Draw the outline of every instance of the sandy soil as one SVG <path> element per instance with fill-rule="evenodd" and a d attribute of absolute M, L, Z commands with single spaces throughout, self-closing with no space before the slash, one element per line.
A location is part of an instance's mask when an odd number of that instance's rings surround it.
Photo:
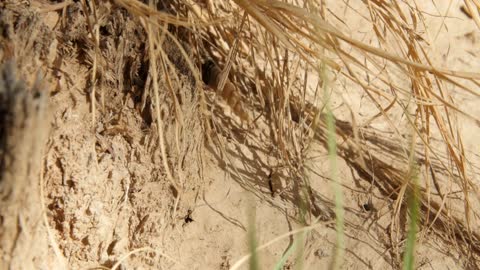
<path fill-rule="evenodd" d="M 79 2 L 69 6 L 66 19 L 57 11 L 42 11 L 49 1 L 40 1 L 3 5 L 0 18 L 4 34 L 0 56 L 5 62 L 11 53 L 17 58 L 18 76 L 31 85 L 40 71 L 49 97 L 50 129 L 44 153 L 43 176 L 44 201 L 50 233 L 47 259 L 35 265 L 40 269 L 63 268 L 66 264 L 71 269 L 87 269 L 117 266 L 124 269 L 228 269 L 243 256 L 249 253 L 248 232 L 251 227 L 249 217 L 254 216 L 257 241 L 260 245 L 290 231 L 302 228 L 298 194 L 281 191 L 292 184 L 272 150 L 274 145 L 267 141 L 269 135 L 263 130 L 252 131 L 258 137 L 253 137 L 239 129 L 238 122 L 220 107 L 214 109 L 220 111 L 213 123 L 226 127 L 219 134 L 221 146 L 210 140 L 199 111 L 198 86 L 192 85 L 192 77 L 175 46 L 167 42 L 164 49 L 177 69 L 168 71 L 183 83 L 177 95 L 181 104 L 174 104 L 164 74 L 160 78 L 161 117 L 163 121 L 163 134 L 159 135 L 152 91 L 146 95 L 143 90 L 151 82 L 148 73 L 148 54 L 145 48 L 146 35 L 143 27 L 124 10 L 114 8 L 109 4 L 99 5 L 102 57 L 99 61 L 98 82 L 95 87 L 96 113 L 92 113 L 91 86 L 91 67 L 95 57 L 93 41 L 87 38 L 86 22 Z M 339 159 L 338 169 L 344 194 L 346 229 L 345 234 L 346 248 L 343 269 L 396 269 L 400 267 L 403 246 L 392 246 L 391 215 L 393 201 L 366 181 L 345 160 Z M 473 22 L 460 11 L 461 1 L 454 1 L 445 19 L 427 14 L 446 14 L 449 1 L 425 2 L 419 7 L 426 12 L 427 35 L 433 37 L 440 33 L 427 47 L 435 64 L 453 69 L 480 71 L 480 32 Z M 315 199 L 310 208 L 309 221 L 319 217 L 321 224 L 303 239 L 303 269 L 327 269 L 331 261 L 336 235 L 334 227 L 334 196 L 325 147 L 322 143 L 313 143 L 309 153 L 308 178 Z M 418 269 L 474 269 L 468 256 L 444 242 L 433 231 L 420 236 L 416 265 Z M 346 104 L 353 110 L 359 123 L 378 113 L 372 105 L 366 104 L 361 91 L 345 81 L 335 81 L 333 105 L 337 118 L 351 122 L 350 112 Z M 373 37 L 359 15 L 340 4 L 328 3 L 334 13 L 348 19 L 345 25 L 337 25 L 352 36 L 366 42 Z M 464 141 L 472 162 L 472 176 L 478 172 L 478 123 L 467 119 L 461 119 Z M 260 254 L 261 269 L 271 269 L 299 237 L 287 237 L 264 249 Z M 452 93 L 473 116 L 480 118 L 479 100 L 463 93 Z M 389 137 L 383 123 L 373 124 L 377 136 Z M 183 191 L 178 202 L 178 191 L 170 181 L 167 170 L 172 173 Z M 287 259 L 283 269 L 296 269 L 295 254 Z M 168 168 L 165 167 L 159 136 L 164 136 Z M 183 122 L 178 122 L 178 114 L 182 115 Z M 133 251 L 127 260 L 121 258 Z M 27 44 L 34 35 L 34 44 Z"/>

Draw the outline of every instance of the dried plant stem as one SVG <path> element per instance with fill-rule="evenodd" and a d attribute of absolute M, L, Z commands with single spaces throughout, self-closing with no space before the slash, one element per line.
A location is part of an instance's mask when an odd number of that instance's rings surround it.
<path fill-rule="evenodd" d="M 157 126 L 159 139 L 160 149 L 162 157 L 163 166 L 164 166 L 167 178 L 178 193 L 177 198 L 179 198 L 182 190 L 178 185 L 174 179 L 169 166 L 166 151 L 166 147 L 164 138 L 163 121 L 160 111 L 160 103 L 159 92 L 158 77 L 156 61 L 158 55 L 155 51 L 155 46 L 161 46 L 161 44 L 155 44 L 155 40 L 151 26 L 149 22 L 144 22 L 148 37 L 149 46 L 150 64 L 150 71 L 152 75 L 152 81 L 155 99 L 155 110 L 157 122 Z"/>

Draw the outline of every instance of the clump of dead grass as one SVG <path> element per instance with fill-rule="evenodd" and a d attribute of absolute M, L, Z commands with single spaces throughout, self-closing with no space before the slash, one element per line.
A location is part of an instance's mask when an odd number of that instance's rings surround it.
<path fill-rule="evenodd" d="M 342 19 L 328 13 L 328 7 L 322 2 L 306 1 L 301 5 L 288 2 L 235 0 L 235 4 L 224 1 L 210 1 L 204 6 L 188 0 L 171 2 L 176 14 L 159 11 L 154 6 L 131 0 L 111 0 L 112 4 L 123 8 L 140 20 L 147 34 L 156 125 L 163 164 L 170 182 L 177 192 L 175 209 L 180 200 L 184 187 L 181 173 L 172 174 L 172 165 L 168 163 L 160 105 L 158 80 L 159 72 L 166 78 L 168 92 L 172 100 L 177 125 L 181 128 L 185 117 L 180 109 L 175 87 L 179 85 L 168 73 L 171 65 L 161 43 L 168 38 L 174 42 L 192 73 L 197 85 L 201 85 L 200 63 L 207 57 L 213 58 L 224 67 L 223 84 L 228 77 L 236 84 L 252 114 L 255 124 L 262 125 L 271 131 L 271 142 L 257 145 L 274 145 L 273 155 L 280 159 L 300 189 L 306 190 L 304 197 L 307 213 L 298 219 L 307 224 L 315 223 L 319 216 L 314 210 L 314 197 L 305 174 L 308 169 L 306 162 L 311 145 L 315 140 L 327 145 L 329 130 L 334 129 L 336 134 L 336 154 L 358 171 L 365 181 L 372 181 L 377 189 L 396 204 L 392 219 L 391 242 L 394 253 L 401 254 L 405 236 L 401 229 L 400 215 L 407 206 L 405 196 L 414 190 L 412 169 L 417 166 L 421 168 L 419 214 L 421 225 L 420 236 L 433 232 L 474 258 L 478 257 L 479 232 L 473 227 L 479 209 L 473 208 L 472 195 L 478 197 L 468 164 L 456 115 L 463 115 L 474 121 L 479 121 L 475 115 L 461 109 L 445 89 L 447 84 L 478 97 L 471 85 L 479 85 L 480 74 L 435 67 L 425 48 L 429 42 L 420 30 L 424 21 L 422 13 L 414 6 L 408 6 L 396 1 L 370 1 L 362 3 L 365 15 L 377 37 L 377 47 L 355 39 L 335 27 L 333 21 L 342 23 Z M 350 122 L 334 119 L 335 126 L 328 128 L 326 119 L 329 113 L 324 102 L 321 93 L 322 87 L 329 78 L 333 80 L 343 78 L 360 87 L 378 112 L 368 120 L 358 124 L 353 116 Z M 97 72 L 100 54 L 98 18 L 95 1 L 82 1 L 91 41 L 94 48 L 91 76 L 92 123 L 95 123 Z M 212 112 L 214 105 L 207 104 L 208 94 L 199 86 L 200 103 L 208 136 L 213 135 L 227 162 L 230 158 L 221 134 L 230 132 Z M 449 209 L 452 186 L 462 189 L 464 215 L 455 214 Z M 395 136 L 391 141 L 371 136 L 371 124 L 380 121 L 386 123 Z M 391 116 L 398 111 L 403 112 L 413 133 L 407 138 Z M 479 27 L 478 3 L 465 0 L 466 5 Z M 168 24 L 189 29 L 186 36 L 178 37 L 168 30 Z M 389 148 L 398 163 L 394 166 L 383 161 L 384 150 Z M 317 90 L 309 90 L 309 80 L 312 76 L 319 80 Z M 407 86 L 393 79 L 397 75 L 408 81 Z M 415 165 L 409 165 L 413 151 L 422 158 L 413 159 Z M 430 142 L 435 135 L 441 139 L 441 145 Z M 324 75 L 322 65 L 327 65 L 329 72 Z M 255 134 L 246 132 L 256 140 Z M 102 108 L 105 102 L 101 94 Z M 227 9 L 231 13 L 220 13 Z M 303 71 L 302 77 L 296 76 Z"/>
<path fill-rule="evenodd" d="M 302 176 L 302 168 L 312 138 L 327 143 L 327 129 L 322 112 L 323 104 L 316 102 L 318 94 L 313 93 L 313 99 L 304 98 L 312 93 L 307 93 L 308 71 L 302 80 L 294 80 L 298 70 L 311 70 L 323 81 L 319 66 L 323 63 L 331 69 L 331 76 L 345 78 L 362 88 L 371 103 L 377 107 L 379 113 L 360 124 L 337 121 L 336 132 L 338 136 L 338 154 L 360 172 L 366 180 L 375 179 L 375 184 L 386 196 L 395 201 L 395 209 L 392 214 L 393 228 L 391 237 L 395 252 L 399 255 L 403 240 L 400 218 L 401 209 L 407 208 L 405 196 L 413 190 L 408 162 L 409 143 L 405 138 L 405 132 L 399 129 L 392 116 L 396 110 L 402 111 L 410 128 L 413 132 L 414 150 L 422 157 L 414 163 L 423 170 L 420 182 L 421 199 L 420 203 L 421 235 L 433 232 L 448 242 L 476 257 L 479 252 L 476 248 L 480 235 L 472 226 L 475 222 L 479 210 L 471 206 L 478 196 L 472 176 L 468 171 L 468 164 L 460 130 L 456 119 L 459 114 L 478 122 L 478 117 L 460 108 L 452 97 L 445 89 L 447 85 L 454 85 L 458 91 L 463 91 L 478 97 L 478 93 L 471 86 L 478 85 L 479 73 L 454 70 L 435 66 L 425 48 L 431 40 L 420 31 L 425 27 L 424 16 L 415 5 L 408 6 L 396 1 L 387 3 L 376 1 L 363 4 L 367 19 L 376 35 L 378 46 L 372 46 L 357 40 L 335 28 L 330 20 L 342 20 L 331 13 L 326 17 L 327 5 L 307 0 L 302 6 L 286 2 L 237 0 L 235 8 L 226 3 L 219 1 L 203 9 L 193 3 L 185 1 L 197 20 L 206 23 L 221 19 L 218 15 L 219 7 L 230 7 L 231 24 L 213 24 L 205 30 L 201 28 L 199 36 L 207 39 L 207 50 L 228 68 L 234 66 L 232 77 L 237 78 L 240 86 L 254 93 L 250 97 L 261 113 L 266 113 L 278 154 L 290 168 L 290 173 Z M 362 135 L 368 132 L 370 124 L 383 120 L 395 134 L 392 142 L 382 142 L 399 145 L 400 151 L 396 153 L 399 163 L 393 167 L 382 160 L 382 153 L 368 145 L 368 139 Z M 454 215 L 448 205 L 452 185 L 462 189 L 463 215 Z M 245 14 L 249 15 L 245 27 L 235 31 Z M 467 8 L 478 17 L 478 13 L 470 1 L 466 1 Z M 434 145 L 430 142 L 433 137 L 439 137 L 443 143 Z M 407 85 L 394 80 L 395 75 L 409 81 Z M 370 80 L 368 76 L 375 76 L 375 81 Z"/>
<path fill-rule="evenodd" d="M 480 239 L 479 232 L 471 227 L 479 210 L 472 207 L 472 192 L 477 195 L 472 177 L 467 171 L 467 160 L 456 118 L 457 113 L 476 121 L 480 120 L 459 107 L 445 89 L 446 85 L 455 85 L 457 89 L 478 96 L 468 82 L 478 83 L 480 73 L 451 70 L 434 66 L 425 48 L 430 41 L 420 32 L 425 23 L 422 13 L 413 5 L 409 6 L 397 1 L 387 2 L 375 1 L 362 3 L 366 18 L 376 35 L 378 46 L 373 46 L 355 39 L 335 27 L 331 21 L 343 21 L 333 14 L 327 14 L 327 6 L 322 2 L 305 1 L 302 5 L 278 1 L 259 1 L 235 0 L 235 5 L 222 1 L 211 1 L 205 6 L 189 1 L 177 1 L 173 5 L 187 7 L 175 17 L 134 1 L 116 0 L 115 2 L 159 29 L 168 23 L 191 28 L 192 45 L 197 55 L 197 63 L 191 62 L 178 42 L 178 48 L 184 55 L 198 83 L 200 75 L 197 70 L 198 60 L 208 55 L 224 66 L 224 78 L 230 75 L 249 98 L 249 108 L 264 116 L 271 130 L 278 157 L 282 159 L 295 179 L 302 179 L 308 149 L 313 140 L 328 142 L 327 129 L 323 112 L 324 105 L 319 100 L 319 93 L 308 93 L 307 86 L 310 73 L 320 79 L 319 85 L 326 79 L 321 73 L 321 64 L 327 65 L 333 78 L 343 77 L 361 87 L 371 103 L 377 107 L 378 113 L 362 123 L 336 121 L 338 155 L 343 158 L 368 181 L 375 179 L 375 185 L 396 204 L 395 211 L 391 213 L 393 222 L 392 245 L 398 255 L 402 240 L 400 218 L 401 209 L 407 207 L 404 196 L 413 190 L 408 163 L 409 144 L 391 116 L 394 111 L 402 110 L 412 131 L 414 150 L 422 156 L 414 165 L 423 168 L 420 186 L 421 199 L 420 204 L 421 236 L 431 230 L 459 248 L 474 251 L 470 256 L 477 256 L 476 244 Z M 399 145 L 399 151 L 394 153 L 400 163 L 393 167 L 382 160 L 382 153 L 371 147 L 380 144 L 366 137 L 370 124 L 383 120 L 395 134 L 392 142 L 379 142 Z M 433 190 L 445 186 L 459 186 L 463 191 L 464 215 L 453 215 L 449 209 L 448 191 Z M 478 13 L 471 2 L 466 0 L 465 4 L 478 25 Z M 432 145 L 431 138 L 438 135 L 447 151 L 442 151 L 438 145 Z M 407 86 L 394 80 L 393 76 L 400 76 L 409 82 Z M 295 77 L 301 69 L 305 75 L 300 80 Z M 162 31 L 161 35 L 169 35 L 169 31 Z M 370 80 L 368 76 L 375 76 L 375 81 Z M 229 14 L 218 11 L 231 10 Z M 305 181 L 302 186 L 309 187 Z"/>

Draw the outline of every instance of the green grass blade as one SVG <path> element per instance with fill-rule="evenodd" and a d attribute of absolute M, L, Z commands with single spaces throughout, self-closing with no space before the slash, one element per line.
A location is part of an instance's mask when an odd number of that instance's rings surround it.
<path fill-rule="evenodd" d="M 336 235 L 336 244 L 334 256 L 329 269 L 339 269 L 342 263 L 344 254 L 344 219 L 343 196 L 342 189 L 339 180 L 337 164 L 337 155 L 336 132 L 336 127 L 332 110 L 331 111 L 330 96 L 327 92 L 328 77 L 326 73 L 326 67 L 323 63 L 320 68 L 321 73 L 324 84 L 323 83 L 326 115 L 327 133 L 327 140 L 328 154 L 330 162 L 330 170 L 331 178 L 333 181 L 333 187 L 335 195 Z"/>
<path fill-rule="evenodd" d="M 409 194 L 408 203 L 408 207 L 410 214 L 410 220 L 405 251 L 403 261 L 403 270 L 414 270 L 414 255 L 415 250 L 416 236 L 418 231 L 419 209 L 419 193 L 417 184 L 418 182 L 418 174 L 415 169 L 412 170 L 414 173 L 412 178 L 413 182 L 413 186 L 411 194 Z"/>
<path fill-rule="evenodd" d="M 252 270 L 258 270 L 260 269 L 259 265 L 259 261 L 257 249 L 256 229 L 255 224 L 255 219 L 256 221 L 255 214 L 256 216 L 255 210 L 255 206 L 253 205 L 254 206 L 250 208 L 252 212 L 248 213 L 248 224 L 249 222 L 248 231 L 248 242 L 249 248 L 252 254 L 249 260 L 249 269 Z"/>

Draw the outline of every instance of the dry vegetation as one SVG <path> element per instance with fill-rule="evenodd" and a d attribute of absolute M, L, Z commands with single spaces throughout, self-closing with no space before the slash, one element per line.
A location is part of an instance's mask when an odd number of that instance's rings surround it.
<path fill-rule="evenodd" d="M 5 1 L 0 3 L 0 145 L 0 269 L 69 268 L 141 269 L 150 268 L 238 269 L 253 249 L 246 240 L 253 230 L 260 245 L 273 239 L 273 243 L 262 246 L 273 258 L 254 252 L 261 269 L 360 268 L 381 269 L 406 267 L 409 247 L 413 251 L 414 268 L 480 268 L 480 201 L 478 173 L 480 161 L 476 144 L 480 123 L 479 60 L 480 1 L 431 1 L 349 1 L 203 0 L 142 1 L 132 0 L 90 1 Z M 450 29 L 455 23 L 472 30 L 456 35 Z M 413 234 L 415 247 L 408 240 Z M 452 34 L 456 46 L 450 47 Z"/>

